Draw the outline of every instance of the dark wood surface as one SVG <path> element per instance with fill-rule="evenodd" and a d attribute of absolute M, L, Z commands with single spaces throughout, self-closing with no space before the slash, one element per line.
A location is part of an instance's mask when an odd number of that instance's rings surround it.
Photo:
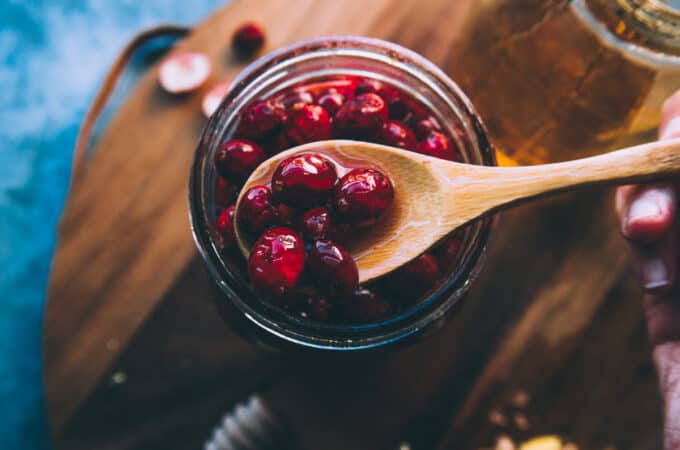
<path fill-rule="evenodd" d="M 506 212 L 498 223 L 484 269 L 460 310 L 441 331 L 413 346 L 393 350 L 349 355 L 267 353 L 238 338 L 222 323 L 210 298 L 211 290 L 191 242 L 186 215 L 186 176 L 201 123 L 199 108 L 201 94 L 179 99 L 167 97 L 156 88 L 153 69 L 107 126 L 85 176 L 75 183 L 60 231 L 60 244 L 51 277 L 45 343 L 47 400 L 57 449 L 199 449 L 224 411 L 256 391 L 287 420 L 300 449 L 391 449 L 406 441 L 415 449 L 471 449 L 492 447 L 497 436 L 507 435 L 518 441 L 542 434 L 558 434 L 586 449 L 660 449 L 661 408 L 637 290 L 627 268 L 623 244 L 616 230 L 609 190 L 566 195 Z M 228 55 L 228 35 L 245 18 L 261 21 L 269 32 L 269 49 L 300 38 L 333 33 L 356 33 L 386 38 L 413 48 L 446 68 L 455 57 L 456 22 L 463 20 L 468 1 L 403 1 L 347 2 L 250 0 L 236 1 L 214 15 L 178 46 L 208 52 L 217 67 L 216 81 L 230 77 L 240 68 Z"/>

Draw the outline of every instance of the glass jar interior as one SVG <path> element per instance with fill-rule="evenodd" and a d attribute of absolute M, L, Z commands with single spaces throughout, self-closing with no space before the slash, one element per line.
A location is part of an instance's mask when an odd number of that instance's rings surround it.
<path fill-rule="evenodd" d="M 244 264 L 236 264 L 221 251 L 211 231 L 216 220 L 215 195 L 216 172 L 211 163 L 219 144 L 233 135 L 238 125 L 239 113 L 254 100 L 270 97 L 294 87 L 340 75 L 357 76 L 379 80 L 399 88 L 427 107 L 437 118 L 462 151 L 464 161 L 473 164 L 495 164 L 495 159 L 480 122 L 462 93 L 435 67 L 419 56 L 399 47 L 376 40 L 352 38 L 333 38 L 312 41 L 283 49 L 246 69 L 204 131 L 198 151 L 191 182 L 190 202 L 194 234 L 200 250 L 220 290 L 248 319 L 277 336 L 310 347 L 341 349 L 356 349 L 381 345 L 417 332 L 440 317 L 460 299 L 478 269 L 489 231 L 490 218 L 483 219 L 467 229 L 463 238 L 457 268 L 438 289 L 411 307 L 381 322 L 357 325 L 321 324 L 290 315 L 266 302 L 258 301 L 248 285 Z"/>

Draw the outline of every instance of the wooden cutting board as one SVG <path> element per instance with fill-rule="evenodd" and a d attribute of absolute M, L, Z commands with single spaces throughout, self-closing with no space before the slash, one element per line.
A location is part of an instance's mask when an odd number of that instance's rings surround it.
<path fill-rule="evenodd" d="M 606 191 L 568 196 L 511 211 L 500 221 L 484 271 L 457 317 L 434 337 L 409 348 L 369 355 L 289 356 L 265 353 L 236 338 L 217 318 L 189 231 L 187 208 L 187 176 L 198 136 L 205 121 L 200 112 L 201 97 L 214 82 L 232 78 L 243 66 L 230 52 L 229 39 L 235 27 L 245 20 L 258 20 L 269 34 L 265 52 L 300 39 L 333 34 L 357 34 L 388 39 L 420 52 L 448 71 L 457 63 L 455 49 L 471 0 L 342 0 L 244 0 L 231 2 L 195 28 L 173 51 L 196 50 L 209 55 L 216 70 L 206 87 L 191 96 L 169 96 L 157 87 L 155 67 L 147 74 L 109 122 L 82 177 L 74 182 L 59 232 L 59 242 L 50 279 L 44 345 L 47 404 L 57 448 L 197 449 L 225 409 L 255 389 L 287 417 L 303 449 L 389 448 L 406 441 L 415 449 L 491 447 L 498 434 L 520 439 L 543 433 L 561 433 L 588 448 L 656 448 L 660 434 L 660 407 L 637 292 L 629 276 Z"/>

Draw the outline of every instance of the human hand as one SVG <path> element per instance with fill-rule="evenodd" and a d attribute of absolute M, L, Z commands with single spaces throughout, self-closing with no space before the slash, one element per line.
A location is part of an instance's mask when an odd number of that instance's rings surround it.
<path fill-rule="evenodd" d="M 621 232 L 626 239 L 634 271 L 644 291 L 643 299 L 649 337 L 654 346 L 653 355 L 665 404 L 664 449 L 669 450 L 680 450 L 680 287 L 677 281 L 678 241 L 678 221 L 676 215 L 676 207 L 680 190 L 680 179 L 645 185 L 620 187 L 616 194 L 616 209 L 620 220 Z M 659 135 L 659 140 L 680 138 L 680 91 L 677 91 L 663 106 Z"/>

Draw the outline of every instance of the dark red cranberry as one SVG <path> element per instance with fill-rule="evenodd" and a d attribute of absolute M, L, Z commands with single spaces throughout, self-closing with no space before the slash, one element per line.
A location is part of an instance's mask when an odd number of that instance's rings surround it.
<path fill-rule="evenodd" d="M 411 261 L 404 266 L 396 270 L 389 278 L 389 286 L 391 290 L 400 295 L 410 295 L 408 296 L 420 295 L 428 291 L 435 286 L 441 274 L 439 264 L 436 258 L 431 253 L 426 253 Z"/>
<path fill-rule="evenodd" d="M 294 227 L 298 222 L 299 215 L 299 211 L 293 208 L 289 207 L 284 204 L 279 204 L 277 208 L 278 208 L 279 217 L 279 221 L 282 225 Z"/>
<path fill-rule="evenodd" d="M 282 161 L 277 167 L 272 177 L 272 189 L 276 200 L 296 208 L 308 208 L 322 204 L 330 193 L 337 179 L 337 173 L 334 163 L 322 155 L 315 153 L 304 153 L 293 156 Z"/>
<path fill-rule="evenodd" d="M 340 93 L 334 89 L 328 92 L 320 97 L 317 103 L 322 107 L 327 110 L 329 114 L 334 115 L 342 106 L 346 98 Z"/>
<path fill-rule="evenodd" d="M 441 128 L 438 122 L 435 118 L 430 116 L 430 117 L 423 119 L 417 121 L 415 125 L 415 133 L 417 138 L 422 140 L 426 138 L 431 132 L 436 131 L 441 131 Z"/>
<path fill-rule="evenodd" d="M 390 303 L 377 296 L 373 291 L 360 287 L 351 295 L 345 298 L 342 304 L 345 315 L 349 320 L 364 323 L 373 321 L 387 316 L 391 309 Z"/>
<path fill-rule="evenodd" d="M 383 125 L 381 132 L 381 142 L 387 145 L 406 149 L 415 150 L 417 142 L 414 133 L 402 123 L 398 121 L 388 121 Z"/>
<path fill-rule="evenodd" d="M 223 177 L 218 177 L 216 185 L 215 196 L 215 202 L 218 207 L 225 207 L 230 204 L 233 203 L 236 198 L 236 188 L 230 184 Z"/>
<path fill-rule="evenodd" d="M 278 128 L 282 123 L 285 116 L 285 112 L 281 106 L 271 101 L 259 101 L 245 109 L 241 116 L 238 128 L 239 133 L 247 137 L 254 138 L 264 138 Z"/>
<path fill-rule="evenodd" d="M 231 246 L 235 240 L 235 235 L 234 224 L 233 217 L 234 219 L 235 206 L 233 205 L 227 208 L 218 216 L 217 221 L 217 229 L 220 235 L 222 243 L 222 246 L 227 247 Z"/>
<path fill-rule="evenodd" d="M 285 297 L 294 289 L 303 271 L 305 262 L 305 248 L 303 240 L 294 230 L 284 227 L 276 227 L 264 233 L 256 242 L 251 251 L 248 261 L 248 270 L 251 283 L 255 290 L 262 295 L 274 297 Z"/>
<path fill-rule="evenodd" d="M 331 305 L 325 298 L 315 295 L 311 295 L 306 298 L 305 301 L 304 309 L 309 318 L 319 321 L 324 322 L 328 321 L 330 315 Z"/>
<path fill-rule="evenodd" d="M 260 26 L 254 23 L 247 23 L 240 26 L 235 32 L 232 38 L 232 44 L 235 50 L 242 56 L 249 56 L 256 52 L 263 46 L 265 38 L 264 32 Z"/>
<path fill-rule="evenodd" d="M 404 118 L 408 112 L 408 108 L 405 102 L 398 96 L 394 96 L 387 100 L 388 110 L 388 118 L 395 120 L 400 120 Z"/>
<path fill-rule="evenodd" d="M 394 191 L 390 179 L 380 171 L 370 168 L 356 168 L 347 173 L 335 186 L 333 194 L 333 204 L 339 215 L 345 221 L 360 226 L 368 225 L 379 219 L 392 204 L 394 197 Z"/>
<path fill-rule="evenodd" d="M 446 239 L 435 247 L 433 251 L 438 260 L 439 264 L 442 269 L 452 269 L 457 260 L 461 245 L 461 239 L 457 236 L 454 235 Z"/>
<path fill-rule="evenodd" d="M 358 285 L 359 276 L 357 267 L 355 262 L 349 253 L 339 245 L 330 240 L 321 239 L 314 242 L 309 253 L 308 262 L 307 266 L 312 278 L 319 288 L 323 290 L 332 296 L 339 297 L 348 295 L 355 291 Z"/>
<path fill-rule="evenodd" d="M 278 102 L 287 110 L 300 108 L 300 107 L 314 103 L 314 98 L 312 94 L 307 91 L 300 90 L 285 94 Z"/>
<path fill-rule="evenodd" d="M 272 193 L 269 187 L 260 185 L 250 188 L 245 194 L 240 201 L 238 214 L 239 220 L 244 227 L 249 231 L 255 233 L 259 233 L 263 231 L 268 227 L 277 223 L 279 219 L 279 211 L 272 202 Z"/>
<path fill-rule="evenodd" d="M 302 105 L 290 114 L 289 118 L 286 124 L 286 135 L 288 139 L 296 144 L 302 144 L 310 142 L 330 139 L 332 135 L 331 122 L 331 118 L 328 112 L 322 107 L 318 105 Z"/>
<path fill-rule="evenodd" d="M 430 156 L 451 161 L 458 161 L 460 158 L 458 153 L 447 136 L 440 132 L 431 131 L 424 140 L 418 143 L 417 150 L 420 153 Z"/>
<path fill-rule="evenodd" d="M 334 117 L 333 123 L 335 136 L 343 138 L 373 139 L 378 136 L 381 128 L 387 119 L 387 108 L 383 99 L 375 93 L 367 93 L 358 96 L 346 102 L 337 112 Z"/>
<path fill-rule="evenodd" d="M 369 93 L 374 93 L 379 94 L 384 90 L 384 85 L 380 82 L 376 80 L 364 79 L 358 83 L 356 87 L 354 92 L 357 96 L 362 94 Z"/>
<path fill-rule="evenodd" d="M 222 144 L 215 157 L 215 163 L 218 173 L 223 177 L 237 184 L 241 183 L 246 180 L 253 170 L 259 166 L 267 157 L 262 148 L 258 145 L 250 141 L 242 139 L 233 139 Z"/>
<path fill-rule="evenodd" d="M 309 210 L 302 215 L 298 228 L 304 237 L 309 240 L 326 239 L 332 238 L 332 235 L 334 230 L 333 221 L 327 208 L 323 207 L 320 207 Z"/>

